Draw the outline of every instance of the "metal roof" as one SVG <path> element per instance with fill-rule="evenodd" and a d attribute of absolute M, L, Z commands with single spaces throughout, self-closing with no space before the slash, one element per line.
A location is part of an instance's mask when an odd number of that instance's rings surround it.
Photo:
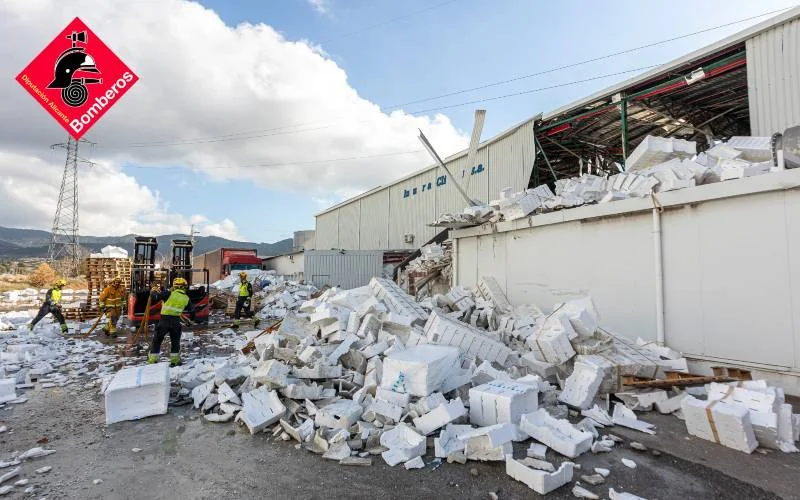
<path fill-rule="evenodd" d="M 362 198 L 405 181 L 408 179 L 437 168 L 439 166 L 434 164 L 406 175 L 387 184 L 376 187 L 358 195 L 343 201 L 324 210 L 314 215 L 317 217 Z M 507 137 L 526 125 L 535 121 L 541 118 L 541 114 L 537 114 L 479 144 L 478 148 L 479 150 L 489 145 Z M 467 155 L 468 149 L 463 150 L 443 159 L 446 164 Z"/>
<path fill-rule="evenodd" d="M 599 99 L 613 95 L 629 87 L 643 83 L 653 78 L 697 60 L 739 44 L 752 37 L 779 25 L 800 17 L 800 6 L 790 9 L 780 14 L 716 42 L 652 69 L 642 74 L 607 88 L 543 114 L 542 119 L 546 121 L 552 118 L 591 103 Z"/>
<path fill-rule="evenodd" d="M 714 119 L 714 136 L 749 135 L 749 110 L 747 104 L 747 71 L 744 59 L 744 45 L 746 40 L 784 23 L 800 18 L 800 5 L 723 39 L 641 74 L 546 113 L 534 116 L 480 144 L 482 148 L 511 134 L 527 123 L 541 121 L 537 128 L 551 129 L 555 123 L 576 115 L 580 126 L 557 141 L 547 134 L 538 138 L 557 178 L 576 175 L 582 167 L 577 162 L 577 157 L 599 159 L 609 165 L 622 159 L 619 113 L 611 98 L 622 92 L 636 96 L 635 102 L 629 103 L 629 153 L 647 134 L 666 135 L 687 138 L 697 136 L 707 120 Z M 699 66 L 709 67 L 711 71 L 720 71 L 689 85 L 650 95 L 645 91 L 685 77 Z M 432 165 L 387 184 L 372 189 L 317 213 L 317 217 L 437 167 Z M 549 167 L 540 163 L 530 185 L 555 181 Z M 444 159 L 448 162 L 467 155 L 466 149 Z"/>

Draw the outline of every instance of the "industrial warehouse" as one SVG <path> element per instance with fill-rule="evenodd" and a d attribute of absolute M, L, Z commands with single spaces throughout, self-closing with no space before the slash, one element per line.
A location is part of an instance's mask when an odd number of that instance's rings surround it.
<path fill-rule="evenodd" d="M 441 158 L 434 135 L 421 126 L 418 139 L 431 159 L 431 165 L 318 211 L 313 230 L 297 229 L 286 243 L 269 248 L 227 240 L 211 247 L 191 228 L 186 235 L 138 235 L 74 260 L 50 258 L 29 276 L 51 268 L 52 275 L 24 289 L 5 291 L 0 302 L 0 408 L 8 411 L 0 431 L 8 442 L 0 464 L 0 497 L 254 498 L 266 495 L 289 498 L 392 498 L 436 495 L 447 498 L 602 498 L 625 500 L 664 498 L 800 498 L 797 474 L 800 433 L 800 261 L 800 195 L 800 7 L 792 7 L 714 43 L 550 111 L 531 109 L 531 117 L 485 140 L 481 136 L 492 106 L 475 110 L 468 148 Z M 185 489 L 150 495 L 133 491 L 143 482 L 118 471 L 125 465 L 149 480 L 170 477 Z M 94 423 L 91 431 L 68 419 L 69 437 L 44 425 L 54 405 Z M 70 453 L 92 449 L 82 470 L 69 463 Z"/>

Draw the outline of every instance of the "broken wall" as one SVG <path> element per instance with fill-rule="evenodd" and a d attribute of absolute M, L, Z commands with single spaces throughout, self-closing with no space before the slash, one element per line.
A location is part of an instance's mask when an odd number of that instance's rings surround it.
<path fill-rule="evenodd" d="M 778 368 L 800 368 L 800 297 L 790 291 L 800 287 L 800 232 L 800 193 L 784 188 L 800 184 L 800 171 L 789 171 L 658 194 L 658 200 L 666 207 L 662 215 L 666 339 L 670 346 L 687 354 L 760 363 Z M 613 204 L 586 206 L 498 224 L 494 234 L 491 228 L 472 228 L 454 232 L 455 284 L 473 288 L 481 275 L 494 275 L 513 304 L 534 303 L 546 309 L 563 300 L 590 294 L 601 312 L 603 324 L 612 330 L 650 340 L 656 339 L 655 282 L 651 202 L 649 198 L 617 201 Z"/>

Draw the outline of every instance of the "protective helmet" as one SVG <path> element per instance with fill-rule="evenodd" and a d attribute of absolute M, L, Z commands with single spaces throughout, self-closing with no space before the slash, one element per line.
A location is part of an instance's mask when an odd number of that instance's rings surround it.
<path fill-rule="evenodd" d="M 173 280 L 173 287 L 179 287 L 186 288 L 188 284 L 187 280 L 181 277 L 178 277 Z"/>
<path fill-rule="evenodd" d="M 115 276 L 111 281 L 112 284 L 118 286 L 122 284 L 122 278 L 118 276 Z"/>
<path fill-rule="evenodd" d="M 243 279 L 246 279 L 247 277 L 247 273 L 243 271 L 239 273 L 239 277 Z"/>
<path fill-rule="evenodd" d="M 54 74 L 54 79 L 46 88 L 65 88 L 69 86 L 73 78 L 73 74 L 77 71 L 82 71 L 94 73 L 100 73 L 95 64 L 94 59 L 81 48 L 74 48 L 65 52 L 59 59 L 56 64 Z"/>
<path fill-rule="evenodd" d="M 62 278 L 63 279 L 57 279 L 54 284 L 54 286 L 59 287 L 59 288 L 65 286 L 66 286 L 67 283 L 66 280 Z"/>

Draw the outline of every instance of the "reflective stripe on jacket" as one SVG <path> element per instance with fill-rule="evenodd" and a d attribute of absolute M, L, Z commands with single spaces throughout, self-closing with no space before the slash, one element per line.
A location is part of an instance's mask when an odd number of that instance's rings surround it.
<path fill-rule="evenodd" d="M 104 307 L 104 306 L 116 308 L 121 308 L 123 304 L 126 292 L 126 290 L 124 286 L 117 287 L 112 285 L 104 288 L 99 297 L 99 303 L 100 307 Z"/>
<path fill-rule="evenodd" d="M 186 308 L 190 301 L 190 300 L 185 291 L 181 289 L 175 289 L 170 294 L 167 300 L 163 304 L 161 308 L 161 316 L 180 316 Z"/>

